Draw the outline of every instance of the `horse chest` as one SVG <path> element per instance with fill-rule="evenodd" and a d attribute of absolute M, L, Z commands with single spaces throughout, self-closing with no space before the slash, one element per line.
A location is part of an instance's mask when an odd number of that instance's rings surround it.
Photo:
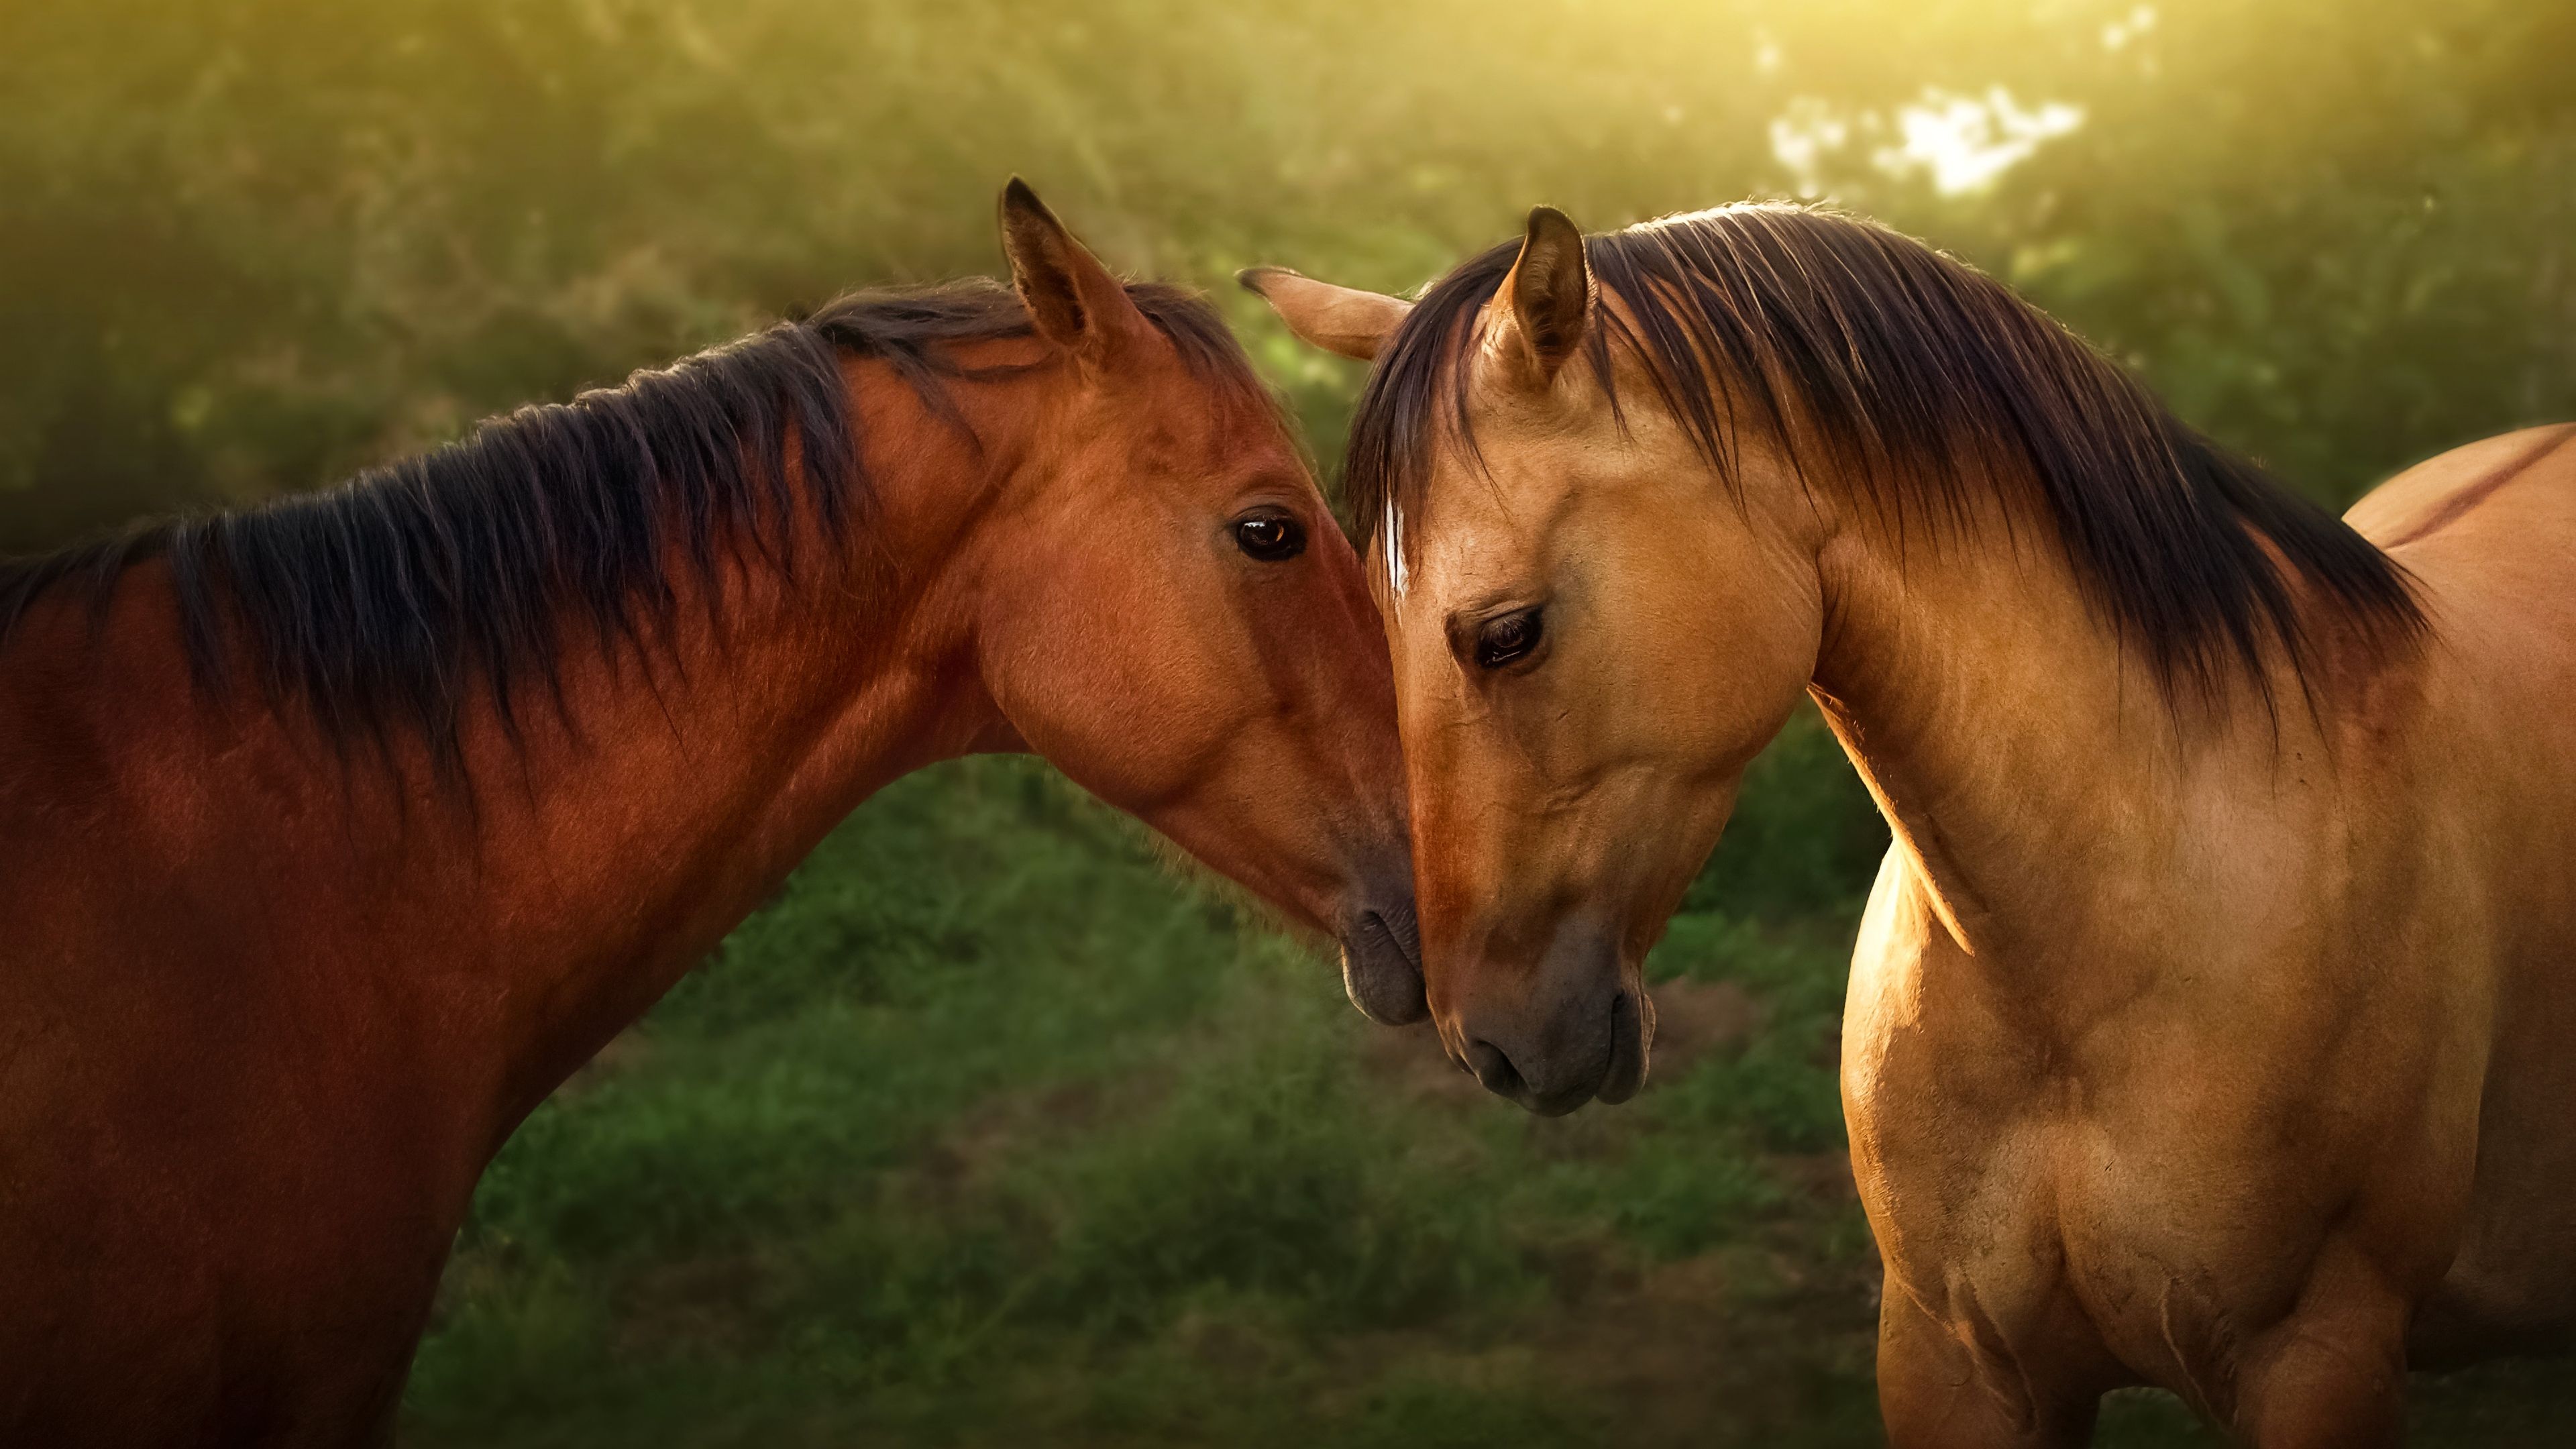
<path fill-rule="evenodd" d="M 2275 1011 L 2225 983 L 2258 979 L 2225 963 L 2195 962 L 2191 976 L 2153 982 L 2104 1011 L 2089 1035 L 2041 1029 L 2024 999 L 1993 988 L 2001 962 L 1970 960 L 1894 866 L 1874 893 L 1854 961 L 1845 1026 L 1844 1090 L 1857 1176 L 1889 1269 L 1889 1295 L 1906 1294 L 2006 1379 L 2036 1360 L 2085 1362 L 2081 1376 L 2156 1382 L 2189 1396 L 2226 1394 L 2249 1344 L 2295 1308 L 2322 1253 L 2357 1250 L 2391 1283 L 2429 1286 L 2448 1258 L 2464 1202 L 2472 1130 L 2459 1130 L 2456 1098 L 2475 1102 L 2474 1082 L 2409 1008 L 2418 1030 L 2400 1035 L 2372 1003 Z"/>
<path fill-rule="evenodd" d="M 2298 1167 L 2227 1131 L 2202 1136 L 2100 1111 L 2081 1081 L 2054 1074 L 2055 1064 L 2008 1037 L 1922 1017 L 1896 1019 L 1874 1004 L 1846 1022 L 1846 1097 L 1857 1177 L 1887 1264 L 1889 1296 L 1905 1293 L 1963 1344 L 1998 1385 L 2068 1372 L 2115 1382 L 2139 1377 L 2199 1398 L 2229 1381 L 2249 1329 L 2270 1322 L 2293 1302 L 2326 1213 L 2299 1191 Z"/>

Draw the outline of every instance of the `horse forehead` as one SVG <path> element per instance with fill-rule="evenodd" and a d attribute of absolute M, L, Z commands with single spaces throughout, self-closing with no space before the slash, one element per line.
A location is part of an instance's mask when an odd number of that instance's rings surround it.
<path fill-rule="evenodd" d="M 1544 560 L 1549 543 L 1544 534 L 1487 518 L 1483 520 L 1456 519 L 1435 533 L 1405 539 L 1409 563 L 1394 605 L 1399 625 L 1405 632 L 1428 631 L 1426 637 L 1444 636 L 1453 615 L 1480 607 L 1498 596 L 1521 592 L 1545 572 Z M 1398 514 L 1398 526 L 1410 530 L 1411 521 Z"/>
<path fill-rule="evenodd" d="M 1588 496 L 1617 483 L 1585 440 L 1555 437 L 1480 447 L 1478 456 L 1443 458 L 1433 467 L 1403 524 L 1418 543 L 1426 564 L 1522 555 L 1537 550 L 1580 509 Z"/>
<path fill-rule="evenodd" d="M 1166 463 L 1215 487 L 1222 479 L 1245 473 L 1271 471 L 1303 478 L 1308 473 L 1292 440 L 1274 412 L 1258 399 L 1232 394 L 1220 385 L 1185 375 L 1160 379 L 1125 393 L 1113 408 L 1123 439 L 1133 452 Z"/>

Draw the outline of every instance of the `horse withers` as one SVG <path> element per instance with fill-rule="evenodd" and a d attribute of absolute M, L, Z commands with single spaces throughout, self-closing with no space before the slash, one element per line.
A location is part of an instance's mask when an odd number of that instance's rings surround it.
<path fill-rule="evenodd" d="M 865 296 L 564 406 L 533 408 L 340 490 L 0 568 L 0 1444 L 347 1444 L 383 1441 L 442 1266 L 482 1168 L 528 1110 L 695 964 L 862 798 L 912 768 L 974 751 L 1033 750 L 1308 927 L 1340 937 L 1354 999 L 1391 1020 L 1419 1016 L 1406 827 L 1388 662 L 1364 578 L 1268 394 L 1211 308 L 1174 288 L 1120 285 L 1016 182 L 1001 214 L 1014 282 Z"/>
<path fill-rule="evenodd" d="M 1857 1177 L 1887 1268 L 1878 1357 L 1882 1408 L 1898 1448 L 2083 1444 L 2106 1389 L 2159 1384 L 2261 1449 L 2392 1444 L 2401 1436 L 2404 1372 L 2531 1342 L 2576 1318 L 2576 723 L 2576 428 L 2513 434 L 2433 459 L 2333 519 L 2174 420 L 2142 387 L 2003 287 L 1913 241 L 1860 220 L 1793 207 L 1739 206 L 1587 238 L 1554 211 L 1406 304 L 1271 271 L 1246 277 L 1310 340 L 1378 361 L 1350 439 L 1351 496 L 1372 534 L 1409 772 L 1428 999 L 1445 1044 L 1491 1088 L 1542 1112 L 1626 1096 L 1644 1076 L 1653 1027 L 1639 964 L 1726 821 L 1747 761 L 1812 693 L 1894 827 L 1853 960 L 1841 1077 Z"/>

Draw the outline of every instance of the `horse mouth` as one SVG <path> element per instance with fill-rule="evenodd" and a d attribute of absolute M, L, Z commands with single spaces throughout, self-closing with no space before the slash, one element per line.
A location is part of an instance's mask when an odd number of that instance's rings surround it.
<path fill-rule="evenodd" d="M 1594 1095 L 1605 1105 L 1616 1105 L 1632 1099 L 1641 1088 L 1648 1075 L 1654 1024 L 1654 1007 L 1641 985 L 1619 992 L 1612 1001 L 1607 1063 L 1603 1077 Z"/>
<path fill-rule="evenodd" d="M 1343 968 L 1346 991 L 1354 1005 L 1373 1021 L 1388 1025 L 1406 1025 L 1423 1020 L 1429 1014 L 1417 930 L 1409 907 L 1372 908 L 1361 912 L 1343 943 Z"/>
<path fill-rule="evenodd" d="M 1391 921 L 1387 913 L 1374 909 L 1364 913 L 1361 924 L 1362 931 L 1375 943 L 1396 954 L 1409 969 L 1419 974 L 1421 967 L 1417 930 L 1410 913 L 1400 909 L 1395 913 L 1403 917 L 1402 922 Z"/>

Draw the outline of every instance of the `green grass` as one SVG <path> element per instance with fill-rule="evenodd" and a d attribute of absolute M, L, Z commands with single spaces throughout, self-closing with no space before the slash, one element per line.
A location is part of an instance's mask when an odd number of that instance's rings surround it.
<path fill-rule="evenodd" d="M 1343 1002 L 1332 963 L 1168 872 L 1141 833 L 1028 760 L 972 760 L 907 779 L 862 810 L 712 962 L 522 1128 L 484 1182 L 405 1402 L 409 1446 L 770 1445 L 1869 1445 L 1879 1442 L 1869 1372 L 1876 1259 L 1843 1175 L 1832 1057 L 1856 878 L 1873 854 L 1849 777 L 1819 777 L 1821 731 L 1805 719 L 1756 774 L 1743 814 L 1748 838 L 1833 837 L 1845 844 L 1705 882 L 1650 964 L 1668 1020 L 1654 1081 L 1633 1105 L 1542 1122 L 1485 1096 L 1439 1061 L 1430 1040 L 1369 1027 Z M 2571 1443 L 2576 1401 L 2555 1364 L 2425 1385 L 2420 1444 Z M 2212 1444 L 2166 1398 L 2123 1395 L 2105 1415 L 2106 1445 Z"/>

